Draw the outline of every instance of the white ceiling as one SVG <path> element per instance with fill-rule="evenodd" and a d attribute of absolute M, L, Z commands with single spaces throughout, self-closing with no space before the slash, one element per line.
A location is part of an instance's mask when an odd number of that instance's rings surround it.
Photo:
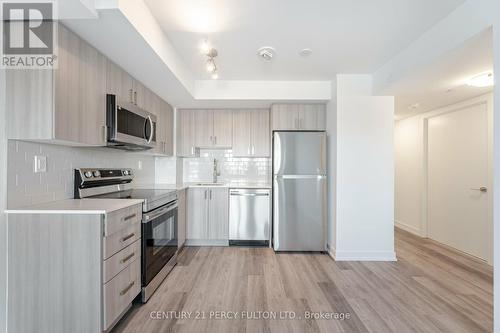
<path fill-rule="evenodd" d="M 460 0 L 318 0 L 312 1 L 298 0 L 144 0 L 169 39 L 192 71 L 196 79 L 209 79 L 204 67 L 204 58 L 197 49 L 203 38 L 208 38 L 219 51 L 217 62 L 220 69 L 219 77 L 223 80 L 330 80 L 338 73 L 372 73 L 464 1 Z M 272 62 L 266 63 L 256 56 L 257 49 L 263 46 L 273 46 L 278 54 Z M 311 48 L 314 52 L 309 58 L 300 58 L 298 51 L 304 48 Z"/>
<path fill-rule="evenodd" d="M 493 61 L 492 30 L 488 29 L 467 41 L 459 47 L 447 53 L 421 68 L 416 68 L 403 79 L 398 81 L 383 92 L 387 94 L 394 95 L 396 104 L 396 115 L 398 119 L 429 111 L 452 104 L 492 91 L 493 87 L 479 88 L 466 85 L 468 79 L 478 74 L 486 72 L 493 72 Z M 420 105 L 417 109 L 410 109 L 409 106 L 416 103 Z"/>

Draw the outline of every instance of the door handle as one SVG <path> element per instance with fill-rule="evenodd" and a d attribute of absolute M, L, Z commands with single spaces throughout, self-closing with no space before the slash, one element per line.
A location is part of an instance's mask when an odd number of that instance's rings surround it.
<path fill-rule="evenodd" d="M 485 191 L 486 193 L 488 189 L 486 188 L 488 187 L 483 187 L 485 186 L 478 188 L 471 188 L 471 190 L 483 192 L 484 193 Z"/>

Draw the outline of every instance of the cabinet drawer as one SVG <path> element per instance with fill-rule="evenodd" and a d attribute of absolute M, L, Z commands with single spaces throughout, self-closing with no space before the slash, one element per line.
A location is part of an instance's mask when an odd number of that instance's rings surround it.
<path fill-rule="evenodd" d="M 140 292 L 141 286 L 141 275 L 140 260 L 136 260 L 106 284 L 105 283 L 103 289 L 104 299 L 104 329 L 107 330 Z"/>
<path fill-rule="evenodd" d="M 103 259 L 107 259 L 124 248 L 133 243 L 141 237 L 141 223 L 136 223 L 129 227 L 121 230 L 103 239 Z"/>
<path fill-rule="evenodd" d="M 103 266 L 103 281 L 106 283 L 119 273 L 125 268 L 133 262 L 141 259 L 141 239 L 138 239 L 133 243 L 104 261 Z"/>
<path fill-rule="evenodd" d="M 129 227 L 134 224 L 140 224 L 142 217 L 142 205 L 135 205 L 127 208 L 112 212 L 106 215 L 104 226 L 104 235 L 107 236 L 114 234 L 114 233 L 123 229 Z"/>

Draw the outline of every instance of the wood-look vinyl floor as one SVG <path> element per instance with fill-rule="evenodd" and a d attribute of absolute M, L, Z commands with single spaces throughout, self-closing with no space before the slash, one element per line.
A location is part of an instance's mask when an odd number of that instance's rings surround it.
<path fill-rule="evenodd" d="M 491 266 L 427 239 L 422 239 L 400 230 L 396 230 L 396 242 L 397 262 L 334 262 L 327 254 L 277 253 L 267 248 L 221 247 L 187 247 L 180 255 L 178 264 L 146 305 L 134 305 L 112 332 L 215 332 L 395 332 L 399 333 L 408 332 L 493 332 L 493 274 Z M 306 319 L 306 312 L 349 314 L 349 319 Z M 254 317 L 276 314 L 277 319 L 218 319 L 224 312 L 228 315 Z M 183 314 L 191 318 L 167 318 L 171 316 Z"/>

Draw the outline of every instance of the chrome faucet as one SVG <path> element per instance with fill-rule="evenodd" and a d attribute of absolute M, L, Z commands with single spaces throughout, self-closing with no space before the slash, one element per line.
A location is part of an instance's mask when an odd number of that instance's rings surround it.
<path fill-rule="evenodd" d="M 218 164 L 217 159 L 214 158 L 213 163 L 213 183 L 217 183 L 217 177 L 220 176 L 220 172 L 218 170 Z"/>

